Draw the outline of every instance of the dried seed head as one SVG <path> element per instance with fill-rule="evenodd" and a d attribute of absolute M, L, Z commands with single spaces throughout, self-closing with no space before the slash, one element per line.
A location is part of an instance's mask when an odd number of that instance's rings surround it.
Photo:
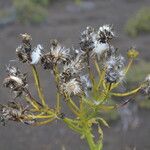
<path fill-rule="evenodd" d="M 69 60 L 70 56 L 70 49 L 66 49 L 66 48 L 61 46 L 58 42 L 59 41 L 53 40 L 51 44 L 50 52 L 53 58 L 53 62 L 59 62 L 57 63 L 63 62 L 67 62 Z"/>
<path fill-rule="evenodd" d="M 77 57 L 68 64 L 69 65 L 64 66 L 64 71 L 70 69 L 72 73 L 72 74 L 76 74 L 80 72 L 84 67 L 85 63 L 84 65 L 84 60 L 81 55 L 77 55 Z"/>
<path fill-rule="evenodd" d="M 1 111 L 1 115 L 4 120 L 5 121 L 10 120 L 12 121 L 23 122 L 23 123 L 29 120 L 28 117 L 28 112 L 25 107 L 24 109 L 23 106 L 14 102 L 9 102 L 9 103 L 8 105 L 4 105 Z"/>
<path fill-rule="evenodd" d="M 83 69 L 85 65 L 84 60 L 84 58 L 82 54 L 78 54 L 73 61 L 72 59 L 71 62 L 68 64 L 64 66 L 63 71 L 60 75 L 60 77 L 63 82 L 67 82 L 68 81 L 73 77 L 79 76 L 80 73 Z"/>
<path fill-rule="evenodd" d="M 111 83 L 118 82 L 122 81 L 125 76 L 125 74 L 123 70 L 124 66 L 124 58 L 121 56 L 116 56 L 118 57 L 114 56 L 111 56 L 107 62 L 106 63 L 106 75 L 105 77 L 106 81 Z"/>
<path fill-rule="evenodd" d="M 94 44 L 94 48 L 92 52 L 92 55 L 95 55 L 95 53 L 98 57 L 99 58 L 103 55 L 101 54 L 105 54 L 103 53 L 109 50 L 109 44 L 107 43 L 100 43 L 99 41 L 95 41 Z"/>
<path fill-rule="evenodd" d="M 61 46 L 57 41 L 58 40 L 53 40 L 51 44 L 50 50 L 51 51 L 45 54 L 44 53 L 41 59 L 41 64 L 43 65 L 44 69 L 53 69 L 53 66 L 57 64 L 59 64 L 63 62 L 64 63 L 68 62 L 70 59 L 70 49 L 66 49 L 66 48 Z"/>
<path fill-rule="evenodd" d="M 103 26 L 99 28 L 98 33 L 99 38 L 98 36 L 98 38 L 100 42 L 105 43 L 106 43 L 115 36 L 114 35 L 114 34 L 112 30 L 112 26 L 108 25 L 103 25 Z"/>
<path fill-rule="evenodd" d="M 31 47 L 31 41 L 32 39 L 30 35 L 26 33 L 25 34 L 21 34 L 22 40 L 22 46 L 24 50 L 25 53 L 30 53 L 32 48 Z"/>
<path fill-rule="evenodd" d="M 72 79 L 69 81 L 65 83 L 62 83 L 60 87 L 61 92 L 63 93 L 67 93 L 68 95 L 75 94 L 73 95 L 81 94 L 82 93 L 82 89 L 80 81 L 79 81 L 75 78 L 73 79 Z"/>
<path fill-rule="evenodd" d="M 26 43 L 26 42 L 30 42 L 32 40 L 31 35 L 30 35 L 26 33 L 22 34 L 21 33 L 22 41 Z"/>
<path fill-rule="evenodd" d="M 145 82 L 147 82 L 150 86 L 150 74 L 145 78 Z"/>
<path fill-rule="evenodd" d="M 6 73 L 7 71 L 8 75 L 12 75 L 16 76 L 20 74 L 20 73 L 19 69 L 13 66 L 8 65 L 7 67 L 6 65 Z"/>
<path fill-rule="evenodd" d="M 120 54 L 119 56 L 111 56 L 106 62 L 106 67 L 109 69 L 113 69 L 111 68 L 118 69 L 122 69 L 124 67 L 124 63 L 125 61 L 124 56 L 123 58 Z"/>
<path fill-rule="evenodd" d="M 8 77 L 5 78 L 3 82 L 4 87 L 11 89 L 11 91 L 15 96 L 15 98 L 21 95 L 24 91 L 27 85 L 26 74 L 19 73 L 21 72 L 17 69 L 19 68 L 12 67 L 8 67 L 10 68 L 9 71 Z"/>
<path fill-rule="evenodd" d="M 41 63 L 44 69 L 53 69 L 53 65 L 54 66 L 50 52 L 46 54 L 43 54 L 41 58 Z"/>
<path fill-rule="evenodd" d="M 22 45 L 16 48 L 16 54 L 20 62 L 21 61 L 23 63 L 25 63 L 31 61 L 30 53 L 26 53 L 24 47 Z"/>
<path fill-rule="evenodd" d="M 142 90 L 142 94 L 143 92 L 144 94 L 149 96 L 150 94 L 150 75 L 149 75 L 146 77 L 141 90 Z"/>
<path fill-rule="evenodd" d="M 80 77 L 81 82 L 84 92 L 86 95 L 87 97 L 88 95 L 88 91 L 92 89 L 92 84 L 88 75 L 84 75 Z"/>
<path fill-rule="evenodd" d="M 26 62 L 30 64 L 37 64 L 41 58 L 41 52 L 43 48 L 40 44 L 38 45 L 37 46 L 37 47 L 32 50 L 31 45 L 31 36 L 26 33 L 25 34 L 21 34 L 22 39 L 22 43 L 16 50 L 16 54 L 19 60 L 20 61 L 24 63 L 26 63 Z"/>
<path fill-rule="evenodd" d="M 94 47 L 94 43 L 93 39 L 95 35 L 94 29 L 91 27 L 87 27 L 85 31 L 83 31 L 81 35 L 81 39 L 80 46 L 82 51 L 88 52 L 92 51 Z"/>
<path fill-rule="evenodd" d="M 106 73 L 105 78 L 106 82 L 113 83 L 119 82 L 123 80 L 125 76 L 125 75 L 124 71 L 120 70 L 107 70 Z"/>

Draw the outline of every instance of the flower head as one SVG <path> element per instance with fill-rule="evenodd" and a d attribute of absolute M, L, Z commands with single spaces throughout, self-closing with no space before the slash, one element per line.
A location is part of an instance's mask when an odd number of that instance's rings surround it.
<path fill-rule="evenodd" d="M 106 63 L 106 75 L 105 77 L 106 81 L 111 83 L 118 82 L 122 81 L 125 75 L 123 68 L 124 68 L 124 59 L 121 55 L 119 56 L 111 56 Z"/>
<path fill-rule="evenodd" d="M 13 66 L 8 65 L 6 68 L 6 73 L 7 71 L 8 75 L 11 75 L 16 76 L 20 74 L 20 73 L 19 69 Z"/>
<path fill-rule="evenodd" d="M 10 120 L 12 121 L 21 122 L 27 124 L 27 123 L 32 121 L 33 124 L 35 122 L 34 119 L 31 118 L 30 120 L 28 117 L 28 112 L 27 107 L 25 108 L 24 109 L 22 105 L 15 102 L 8 102 L 8 104 L 6 105 L 1 105 L 1 111 L 0 109 L 1 115 L 1 119 L 2 117 L 4 121 Z"/>
<path fill-rule="evenodd" d="M 79 76 L 79 74 L 83 69 L 85 65 L 84 60 L 84 58 L 82 54 L 78 54 L 75 58 L 75 59 L 70 61 L 70 63 L 64 66 L 63 71 L 60 75 L 61 80 L 63 80 L 65 82 L 69 80 L 73 77 Z"/>
<path fill-rule="evenodd" d="M 147 95 L 150 95 L 150 75 L 149 75 L 145 78 L 142 88 L 142 92 Z"/>
<path fill-rule="evenodd" d="M 22 44 L 16 48 L 16 54 L 20 62 L 21 61 L 22 63 L 37 64 L 41 58 L 41 52 L 43 48 L 39 43 L 36 48 L 32 49 L 31 46 L 31 41 L 32 39 L 30 35 L 26 33 L 25 34 L 21 34 L 22 40 Z"/>
<path fill-rule="evenodd" d="M 139 53 L 138 51 L 137 51 L 133 48 L 131 48 L 128 52 L 127 54 L 129 58 L 134 58 L 138 57 Z"/>
<path fill-rule="evenodd" d="M 87 97 L 88 95 L 88 91 L 92 89 L 92 84 L 89 78 L 89 75 L 84 75 L 80 77 L 81 82 L 84 92 L 86 95 Z"/>
<path fill-rule="evenodd" d="M 70 49 L 66 49 L 66 48 L 61 46 L 58 42 L 57 40 L 53 40 L 51 44 L 50 50 L 51 51 L 47 53 L 42 55 L 41 62 L 44 67 L 44 69 L 51 69 L 54 67 L 52 66 L 60 63 L 63 62 L 67 63 L 65 62 L 68 62 L 70 59 Z"/>
<path fill-rule="evenodd" d="M 9 67 L 8 69 L 7 67 L 8 76 L 4 79 L 3 83 L 4 87 L 11 89 L 11 92 L 14 94 L 15 98 L 19 96 L 24 92 L 27 85 L 26 74 L 22 74 L 18 69 L 18 68 L 13 67 Z"/>
<path fill-rule="evenodd" d="M 31 61 L 30 52 L 26 52 L 24 47 L 25 46 L 21 45 L 17 47 L 16 50 L 16 54 L 20 62 L 21 61 L 23 63 L 30 62 Z"/>
<path fill-rule="evenodd" d="M 99 41 L 95 41 L 94 44 L 93 54 L 95 54 L 99 57 L 105 52 L 109 50 L 109 44 L 107 43 L 100 43 Z"/>
<path fill-rule="evenodd" d="M 112 30 L 112 26 L 108 25 L 104 25 L 100 27 L 98 31 L 99 38 L 100 42 L 104 43 L 108 42 L 108 40 L 112 39 L 114 36 L 114 34 Z"/>
<path fill-rule="evenodd" d="M 80 46 L 82 51 L 88 52 L 92 51 L 94 47 L 94 43 L 93 38 L 94 40 L 95 34 L 94 29 L 91 27 L 87 27 L 85 31 L 83 31 L 81 35 L 81 39 Z"/>
<path fill-rule="evenodd" d="M 22 34 L 20 34 L 22 38 L 22 41 L 25 43 L 30 42 L 32 40 L 31 35 L 30 35 L 26 33 Z"/>
<path fill-rule="evenodd" d="M 106 73 L 105 80 L 110 83 L 114 83 L 119 82 L 123 80 L 125 76 L 125 74 L 123 70 L 112 70 L 110 69 L 106 71 Z"/>
<path fill-rule="evenodd" d="M 62 83 L 61 87 L 60 85 L 60 88 L 62 92 L 63 93 L 67 93 L 68 95 L 75 94 L 73 95 L 81 94 L 82 93 L 82 89 L 80 81 L 79 81 L 75 78 L 73 79 L 72 79 L 69 81 L 65 83 Z"/>

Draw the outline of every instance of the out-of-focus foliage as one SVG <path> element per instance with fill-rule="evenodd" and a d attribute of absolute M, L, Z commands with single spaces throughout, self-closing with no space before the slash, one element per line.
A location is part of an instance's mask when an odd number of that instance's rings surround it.
<path fill-rule="evenodd" d="M 43 22 L 46 18 L 46 13 L 47 15 L 46 9 L 41 5 L 40 5 L 41 3 L 38 4 L 38 2 L 34 2 L 35 0 L 16 0 L 12 1 L 14 2 L 14 7 L 15 5 L 18 20 L 22 23 L 26 23 L 24 24 L 31 23 L 39 23 Z M 43 2 L 45 1 L 45 5 L 46 3 L 47 2 L 45 0 Z"/>
<path fill-rule="evenodd" d="M 145 99 L 139 102 L 139 104 L 140 108 L 149 109 L 150 109 L 150 100 L 149 99 Z"/>
<path fill-rule="evenodd" d="M 132 85 L 136 83 L 136 81 L 142 81 L 142 80 L 145 76 L 145 74 L 148 74 L 150 66 L 150 62 L 142 61 L 140 63 L 133 65 L 131 70 L 129 70 L 129 74 L 127 76 L 127 83 L 130 85 Z M 138 101 L 138 106 L 141 108 L 146 109 L 150 109 L 150 102 L 148 98 L 143 97 L 139 96 Z"/>
<path fill-rule="evenodd" d="M 140 63 L 136 64 L 133 65 L 131 70 L 129 70 L 129 72 L 127 76 L 127 82 L 131 84 L 136 83 L 138 81 L 142 81 L 142 80 L 145 76 L 145 74 L 148 74 L 150 66 L 150 62 L 142 61 Z"/>
<path fill-rule="evenodd" d="M 20 22 L 24 24 L 37 24 L 41 23 L 45 21 L 48 13 L 47 10 L 48 6 L 55 0 L 13 0 L 13 4 L 15 9 L 15 13 L 12 14 L 15 14 L 15 19 L 13 18 L 14 21 L 17 17 L 17 19 Z M 82 0 L 73 0 L 73 2 L 79 5 L 81 1 Z M 1 19 L 1 15 L 5 17 L 3 11 L 2 10 L 2 14 L 0 10 L 0 17 Z M 10 17 L 11 17 L 10 13 L 9 16 Z M 8 18 L 7 16 L 6 18 Z"/>
<path fill-rule="evenodd" d="M 125 27 L 126 32 L 130 35 L 130 36 L 135 37 L 141 33 L 145 32 L 144 33 L 150 32 L 150 7 L 145 7 L 141 9 L 140 9 L 135 16 L 129 19 Z"/>
<path fill-rule="evenodd" d="M 29 0 L 36 4 L 44 6 L 44 7 L 49 5 L 52 0 Z"/>

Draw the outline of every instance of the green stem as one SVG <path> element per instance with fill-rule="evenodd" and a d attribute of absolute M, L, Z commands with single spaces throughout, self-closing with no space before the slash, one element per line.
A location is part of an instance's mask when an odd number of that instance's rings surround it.
<path fill-rule="evenodd" d="M 33 64 L 32 66 L 32 72 L 34 77 L 35 83 L 36 89 L 37 87 L 38 94 L 43 106 L 46 106 L 45 99 L 45 97 L 44 97 L 40 83 L 38 73 L 35 66 Z"/>
<path fill-rule="evenodd" d="M 123 97 L 132 95 L 140 91 L 141 90 L 141 86 L 137 88 L 128 92 L 124 93 L 111 93 L 111 95 L 119 97 Z"/>
<path fill-rule="evenodd" d="M 94 142 L 93 136 L 91 132 L 91 129 L 86 125 L 88 124 L 85 124 L 83 129 L 85 137 L 90 148 L 90 150 L 96 150 L 96 146 Z"/>

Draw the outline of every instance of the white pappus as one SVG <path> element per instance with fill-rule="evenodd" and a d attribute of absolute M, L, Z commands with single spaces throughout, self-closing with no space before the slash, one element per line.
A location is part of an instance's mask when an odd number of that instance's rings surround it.
<path fill-rule="evenodd" d="M 33 52 L 31 54 L 31 58 L 32 60 L 30 64 L 37 64 L 41 58 L 41 53 L 42 55 L 41 50 L 42 52 L 43 48 L 39 43 L 36 48 L 34 48 Z"/>

